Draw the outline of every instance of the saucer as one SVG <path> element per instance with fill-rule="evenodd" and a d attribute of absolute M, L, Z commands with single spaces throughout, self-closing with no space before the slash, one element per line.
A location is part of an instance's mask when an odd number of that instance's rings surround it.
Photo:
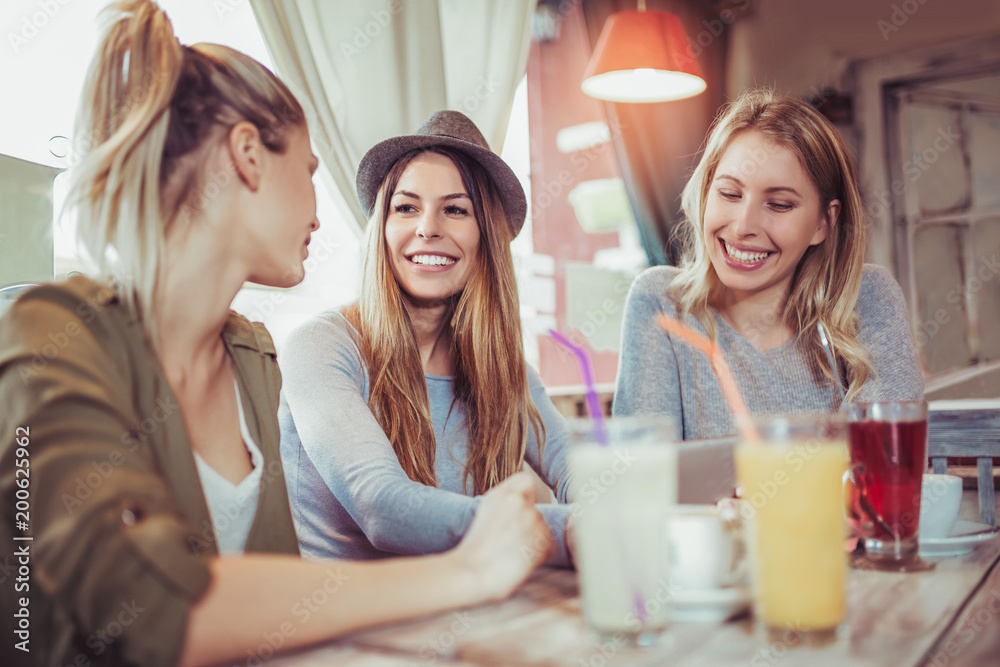
<path fill-rule="evenodd" d="M 971 521 L 959 520 L 954 525 L 949 536 L 944 538 L 919 538 L 919 551 L 921 556 L 932 556 L 936 557 L 964 555 L 971 552 L 979 544 L 990 541 L 998 535 L 998 529 L 986 524 Z"/>
<path fill-rule="evenodd" d="M 745 586 L 709 589 L 677 590 L 672 598 L 671 619 L 678 622 L 690 622 L 699 623 L 724 621 L 746 610 L 750 606 L 752 597 L 750 587 Z"/>

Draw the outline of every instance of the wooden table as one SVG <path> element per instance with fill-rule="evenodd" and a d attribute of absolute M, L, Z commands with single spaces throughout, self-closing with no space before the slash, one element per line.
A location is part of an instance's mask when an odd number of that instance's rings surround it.
<path fill-rule="evenodd" d="M 794 641 L 769 643 L 756 633 L 750 616 L 723 623 L 675 624 L 667 645 L 641 649 L 623 647 L 611 642 L 597 646 L 590 644 L 585 635 L 575 571 L 542 568 L 509 600 L 371 630 L 317 648 L 288 655 L 267 664 L 285 667 L 445 665 L 449 666 L 516 665 L 591 667 L 644 665 L 765 667 L 775 665 L 816 667 L 850 665 L 880 667 L 1000 665 L 1000 539 L 992 539 L 966 556 L 934 559 L 938 566 L 928 573 L 904 574 L 851 570 L 848 582 L 848 613 L 845 632 L 838 640 L 820 649 L 794 646 Z"/>

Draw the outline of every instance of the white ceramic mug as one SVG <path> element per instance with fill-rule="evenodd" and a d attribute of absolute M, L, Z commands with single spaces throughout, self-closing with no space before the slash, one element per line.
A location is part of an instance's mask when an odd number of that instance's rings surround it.
<path fill-rule="evenodd" d="M 948 536 L 957 518 L 962 499 L 962 478 L 952 475 L 924 474 L 922 483 L 919 534 L 922 539 L 940 539 Z"/>
<path fill-rule="evenodd" d="M 745 576 L 746 555 L 740 526 L 721 517 L 715 505 L 677 505 L 672 509 L 668 524 L 669 568 L 672 587 L 683 590 L 702 590 L 719 588 L 739 583 Z"/>

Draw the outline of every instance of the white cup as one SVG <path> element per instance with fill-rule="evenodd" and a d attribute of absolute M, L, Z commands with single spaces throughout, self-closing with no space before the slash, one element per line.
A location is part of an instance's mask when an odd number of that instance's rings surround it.
<path fill-rule="evenodd" d="M 672 508 L 668 524 L 669 564 L 670 577 L 672 586 L 681 590 L 703 590 L 719 588 L 739 583 L 745 576 L 745 550 L 740 527 L 724 520 L 714 505 L 678 505 Z"/>
<path fill-rule="evenodd" d="M 919 534 L 922 539 L 940 539 L 948 536 L 957 518 L 962 499 L 962 478 L 952 475 L 924 474 L 922 482 Z"/>

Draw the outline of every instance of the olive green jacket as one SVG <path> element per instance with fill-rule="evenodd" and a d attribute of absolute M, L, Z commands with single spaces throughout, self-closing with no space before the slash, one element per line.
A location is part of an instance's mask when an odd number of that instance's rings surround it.
<path fill-rule="evenodd" d="M 43 286 L 25 293 L 0 320 L 0 559 L 1 664 L 172 665 L 179 659 L 190 609 L 210 585 L 209 559 L 217 553 L 211 522 L 182 413 L 141 324 L 108 287 L 82 276 Z M 262 451 L 264 463 L 257 509 L 245 551 L 299 554 L 279 454 L 278 408 L 280 379 L 273 342 L 264 327 L 231 312 L 222 335 L 234 368 L 250 433 Z M 22 608 L 28 609 L 28 654 L 15 648 L 26 635 L 13 632 L 24 625 Z M 18 569 L 26 559 L 31 575 L 18 582 Z"/>

